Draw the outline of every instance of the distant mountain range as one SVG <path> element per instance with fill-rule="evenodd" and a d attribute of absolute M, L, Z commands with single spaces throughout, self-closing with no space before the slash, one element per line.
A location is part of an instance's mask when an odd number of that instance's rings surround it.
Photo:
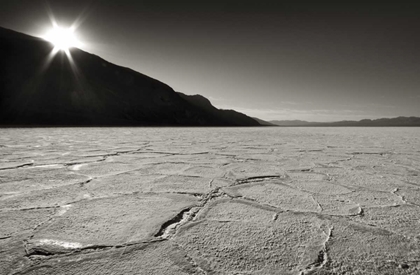
<path fill-rule="evenodd" d="M 251 117 L 258 122 L 260 124 L 264 126 L 278 126 L 270 122 L 254 117 Z"/>
<path fill-rule="evenodd" d="M 312 122 L 297 120 L 285 120 L 279 121 L 280 120 L 269 121 L 273 124 L 279 126 L 313 126 L 333 127 L 336 126 L 357 126 L 361 127 L 365 126 L 367 127 L 382 126 L 420 126 L 420 117 L 402 117 L 391 118 L 383 118 L 371 120 L 372 119 L 365 119 L 358 121 L 348 121 L 326 122 Z"/>
<path fill-rule="evenodd" d="M 261 126 L 256 120 L 241 113 L 231 110 L 220 110 L 211 105 L 209 100 L 199 95 L 190 96 L 176 92 L 166 84 L 130 69 L 112 64 L 95 55 L 87 53 L 79 49 L 70 49 L 72 63 L 64 52 L 59 52 L 54 56 L 50 56 L 53 46 L 44 40 L 0 27 L 0 125 L 5 126 Z"/>

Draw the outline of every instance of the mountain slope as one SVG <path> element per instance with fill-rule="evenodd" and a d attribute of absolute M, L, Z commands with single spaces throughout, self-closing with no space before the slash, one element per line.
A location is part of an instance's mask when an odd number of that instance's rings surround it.
<path fill-rule="evenodd" d="M 254 117 L 252 117 L 253 119 L 257 121 L 260 125 L 267 126 L 277 126 L 277 125 L 267 121 Z"/>
<path fill-rule="evenodd" d="M 247 125 L 251 124 L 252 125 L 256 123 L 261 126 L 260 122 L 254 118 L 249 117 L 243 115 L 243 114 L 233 110 L 228 110 L 218 109 L 212 105 L 210 101 L 206 98 L 200 95 L 186 95 L 182 93 L 178 92 L 179 95 L 188 102 L 198 108 L 204 111 L 208 114 L 214 117 L 232 124 L 236 123 L 240 123 L 242 125 Z"/>
<path fill-rule="evenodd" d="M 118 66 L 78 49 L 71 49 L 71 62 L 64 52 L 59 52 L 54 56 L 50 56 L 53 46 L 44 40 L 6 29 L 0 28 L 0 125 L 31 125 L 48 126 L 59 125 L 88 126 L 92 125 L 104 126 L 108 125 L 139 126 L 259 126 L 258 122 L 241 113 L 212 109 L 193 103 L 174 91 L 166 84 L 130 69 Z"/>
<path fill-rule="evenodd" d="M 394 118 L 383 118 L 371 120 L 372 119 L 365 119 L 358 121 L 348 121 L 326 122 L 312 122 L 296 120 L 288 121 L 289 120 L 283 121 L 269 121 L 272 123 L 279 126 L 326 126 L 330 127 L 337 126 L 357 126 L 361 127 L 368 126 L 366 127 L 377 126 L 420 126 L 420 117 L 398 117 Z"/>

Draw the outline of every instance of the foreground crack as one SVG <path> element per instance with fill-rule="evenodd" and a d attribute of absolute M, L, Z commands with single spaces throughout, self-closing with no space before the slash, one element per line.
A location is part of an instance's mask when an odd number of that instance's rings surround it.
<path fill-rule="evenodd" d="M 0 213 L 5 212 L 22 211 L 40 210 L 52 209 L 56 209 L 62 207 L 60 206 L 39 206 L 41 207 L 37 207 L 19 208 L 14 208 L 8 209 L 8 208 L 0 210 Z"/>
<path fill-rule="evenodd" d="M 365 152 L 355 151 L 357 152 L 352 152 L 348 154 L 355 155 L 377 155 L 384 156 L 394 154 L 391 152 Z"/>
<path fill-rule="evenodd" d="M 194 192 L 181 192 L 177 191 L 179 192 L 166 192 L 168 193 L 175 194 L 179 194 L 184 195 L 193 196 L 197 198 L 201 198 L 206 194 Z"/>
<path fill-rule="evenodd" d="M 323 208 L 320 204 L 313 196 L 314 195 L 310 195 L 310 197 L 316 204 L 319 210 L 319 213 L 323 212 L 324 209 Z"/>
<path fill-rule="evenodd" d="M 162 224 L 162 225 L 158 232 L 153 236 L 160 239 L 168 239 L 175 235 L 178 229 L 183 225 L 194 219 L 197 215 L 199 211 L 205 207 L 210 200 L 227 194 L 221 191 L 221 187 L 217 187 L 208 193 L 203 196 L 201 201 L 198 206 L 191 207 L 184 209 L 171 219 Z"/>
<path fill-rule="evenodd" d="M 228 195 L 230 198 L 236 201 L 241 201 L 246 202 L 255 207 L 262 208 L 267 210 L 276 212 L 277 213 L 284 212 L 303 213 L 307 213 L 305 212 L 300 212 L 284 209 L 280 208 L 280 207 L 265 203 L 262 203 L 257 200 L 244 196 L 241 195 L 233 196 Z M 316 214 L 316 212 L 306 212 L 308 213 L 312 213 Z"/>
<path fill-rule="evenodd" d="M 399 190 L 399 188 L 395 188 L 395 189 L 391 191 L 391 195 L 392 194 L 396 196 L 401 200 L 403 204 L 411 204 L 410 202 L 406 201 L 404 196 L 398 194 Z"/>
<path fill-rule="evenodd" d="M 284 176 L 276 175 L 267 175 L 265 176 L 255 176 L 236 180 L 236 182 L 233 186 L 250 183 L 259 182 L 266 180 L 273 179 L 285 179 L 285 177 Z"/>
<path fill-rule="evenodd" d="M 87 184 L 91 182 L 94 178 L 91 177 L 87 180 L 79 183 L 80 188 L 81 187 L 83 187 Z"/>
<path fill-rule="evenodd" d="M 31 163 L 27 163 L 15 166 L 10 167 L 0 168 L 0 171 L 7 170 L 11 170 L 15 169 L 22 168 L 30 166 L 34 166 L 34 164 L 32 161 Z"/>
<path fill-rule="evenodd" d="M 313 172 L 313 168 L 305 168 L 301 169 L 292 169 L 286 171 L 290 172 Z"/>
<path fill-rule="evenodd" d="M 328 228 L 328 232 L 323 231 L 325 232 L 324 233 L 327 237 L 323 244 L 323 248 L 319 251 L 317 259 L 312 263 L 308 265 L 305 269 L 298 274 L 302 275 L 311 274 L 316 270 L 322 269 L 327 263 L 329 260 L 328 254 L 328 250 L 329 250 L 327 245 L 332 236 L 333 229 L 333 225 L 332 227 Z"/>
<path fill-rule="evenodd" d="M 162 224 L 161 228 L 160 229 L 154 236 L 155 237 L 160 237 L 164 239 L 168 239 L 170 236 L 174 235 L 176 230 L 178 227 L 192 219 L 198 211 L 193 208 L 187 208 L 178 213 L 176 216 Z"/>
<path fill-rule="evenodd" d="M 27 257 L 36 256 L 51 256 L 63 254 L 72 254 L 76 252 L 87 251 L 92 251 L 105 250 L 110 249 L 115 247 L 117 246 L 111 245 L 92 245 L 78 248 L 57 250 L 45 248 L 44 247 L 36 246 L 28 248 L 27 247 L 28 244 L 26 244 Z"/>
<path fill-rule="evenodd" d="M 96 244 L 83 246 L 81 247 L 65 249 L 55 249 L 57 250 L 45 248 L 39 246 L 29 247 L 28 249 L 29 243 L 24 241 L 24 246 L 26 253 L 26 257 L 30 259 L 36 257 L 34 258 L 41 257 L 66 256 L 83 253 L 89 253 L 114 249 L 118 249 L 122 248 L 124 249 L 122 253 L 123 254 L 126 248 L 131 246 L 140 245 L 146 245 L 158 242 L 166 241 L 166 239 L 154 239 L 152 240 L 131 242 L 112 245 L 108 244 Z"/>

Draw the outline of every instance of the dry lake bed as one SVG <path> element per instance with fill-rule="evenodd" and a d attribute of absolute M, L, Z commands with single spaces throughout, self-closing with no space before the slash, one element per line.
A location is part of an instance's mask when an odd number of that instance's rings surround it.
<path fill-rule="evenodd" d="M 420 128 L 60 128 L 40 129 L 0 129 L 0 274 L 300 274 L 420 274 Z"/>

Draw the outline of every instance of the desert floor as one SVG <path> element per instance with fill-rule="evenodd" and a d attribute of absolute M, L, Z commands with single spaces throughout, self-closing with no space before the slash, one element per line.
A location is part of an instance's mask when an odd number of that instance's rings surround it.
<path fill-rule="evenodd" d="M 0 129 L 0 274 L 420 274 L 420 128 L 67 128 L 39 129 Z"/>

